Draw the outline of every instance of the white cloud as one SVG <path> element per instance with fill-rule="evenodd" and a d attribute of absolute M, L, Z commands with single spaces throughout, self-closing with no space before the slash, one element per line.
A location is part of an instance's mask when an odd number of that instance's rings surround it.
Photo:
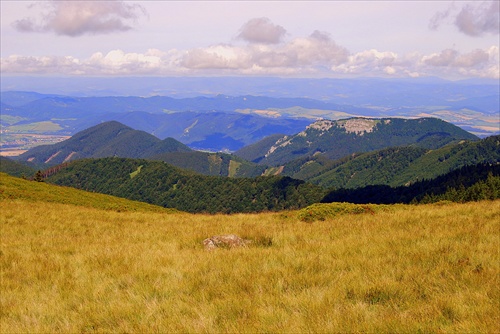
<path fill-rule="evenodd" d="M 355 76 L 409 77 L 430 76 L 439 76 L 453 79 L 471 77 L 499 78 L 499 49 L 497 45 L 486 49 L 475 49 L 465 54 L 453 49 L 446 49 L 436 53 L 428 54 L 413 53 L 401 54 L 373 49 L 352 53 L 335 42 L 328 33 L 315 31 L 310 35 L 276 43 L 250 43 L 242 45 L 221 44 L 187 50 L 168 50 L 150 49 L 143 52 L 127 52 L 117 49 L 106 52 L 96 52 L 86 58 L 46 56 L 40 57 L 31 57 L 12 55 L 1 59 L 1 72 L 7 74 L 38 73 L 58 75 L 219 75 L 311 76 L 320 77 Z"/>
<path fill-rule="evenodd" d="M 348 61 L 341 65 L 332 67 L 332 71 L 349 74 L 365 74 L 378 73 L 392 75 L 396 73 L 397 69 L 392 65 L 396 65 L 396 61 L 398 60 L 398 54 L 391 52 L 381 52 L 375 49 L 371 49 L 348 56 Z"/>
<path fill-rule="evenodd" d="M 423 61 L 428 65 L 433 66 L 456 67 L 471 67 L 480 66 L 489 62 L 490 59 L 489 50 L 488 51 L 477 49 L 469 53 L 460 55 L 458 51 L 450 49 L 445 49 L 441 53 L 423 57 Z"/>
<path fill-rule="evenodd" d="M 217 45 L 212 47 L 194 49 L 187 52 L 181 60 L 180 65 L 189 69 L 240 69 L 250 67 L 249 55 L 247 51 L 243 49 L 229 45 Z"/>
<path fill-rule="evenodd" d="M 200 48 L 189 51 L 180 63 L 184 66 L 191 69 L 232 69 L 237 70 L 255 68 L 262 69 L 269 68 L 311 68 L 317 66 L 329 66 L 347 61 L 348 51 L 344 48 L 337 45 L 327 33 L 314 32 L 311 36 L 304 38 L 296 38 L 287 43 L 278 45 L 250 45 L 242 47 L 230 45 L 219 45 L 206 48 Z"/>
<path fill-rule="evenodd" d="M 13 23 L 14 28 L 21 32 L 53 32 L 59 35 L 65 35 L 74 37 L 86 34 L 104 34 L 113 32 L 130 30 L 132 28 L 131 24 L 137 21 L 138 18 L 146 13 L 143 7 L 135 4 L 129 4 L 123 1 L 116 0 L 96 1 L 63 1 L 51 0 L 37 4 L 44 8 L 40 18 L 35 18 L 31 17 L 18 20 Z"/>
<path fill-rule="evenodd" d="M 251 43 L 276 44 L 280 42 L 286 34 L 286 30 L 281 26 L 273 24 L 268 18 L 264 17 L 260 18 L 255 18 L 250 20 L 241 27 L 239 35 L 237 37 Z"/>
<path fill-rule="evenodd" d="M 448 9 L 442 12 L 437 12 L 431 19 L 429 23 L 429 27 L 434 30 L 444 23 L 448 24 L 452 23 L 463 33 L 473 37 L 481 36 L 488 33 L 495 35 L 500 34 L 500 2 L 497 0 L 492 1 L 487 1 L 464 4 L 460 10 L 452 3 Z"/>
<path fill-rule="evenodd" d="M 242 48 L 229 45 L 222 45 L 186 51 L 172 50 L 166 52 L 156 49 L 150 49 L 143 53 L 127 53 L 122 50 L 113 50 L 107 53 L 97 52 L 85 59 L 80 59 L 69 56 L 64 57 L 46 56 L 37 57 L 13 55 L 1 59 L 1 74 L 24 74 L 97 75 L 222 75 L 230 74 L 237 75 L 276 75 L 280 76 L 295 75 L 330 77 L 341 75 L 402 77 L 439 76 L 452 79 L 471 77 L 500 78 L 499 59 L 499 49 L 496 45 L 484 50 L 480 49 L 462 54 L 455 50 L 447 49 L 435 54 L 424 55 L 417 53 L 401 55 L 387 51 L 383 52 L 373 49 L 346 56 L 345 61 L 324 58 L 320 56 L 309 57 L 306 51 L 302 54 L 295 52 L 288 53 L 284 50 L 292 50 L 298 46 L 296 41 L 280 48 L 271 48 L 266 46 Z"/>
<path fill-rule="evenodd" d="M 316 31 L 306 38 L 297 38 L 291 41 L 285 48 L 285 52 L 292 54 L 296 57 L 298 65 L 302 65 L 323 64 L 327 65 L 334 64 L 340 64 L 347 61 L 349 53 L 345 48 L 338 45 L 333 41 L 328 33 Z"/>
<path fill-rule="evenodd" d="M 437 76 L 454 79 L 471 77 L 500 78 L 499 61 L 499 49 L 495 45 L 486 50 L 478 49 L 472 51 L 468 53 L 462 54 L 455 50 L 450 49 L 446 49 L 438 53 L 424 55 L 417 53 L 411 53 L 404 55 L 399 55 L 392 52 L 381 52 L 377 50 L 369 50 L 360 52 L 349 56 L 349 61 L 343 64 L 336 66 L 332 66 L 331 70 L 336 73 L 363 76 L 404 76 L 408 77 Z"/>
<path fill-rule="evenodd" d="M 450 49 L 447 49 L 442 51 L 438 54 L 433 54 L 429 56 L 426 56 L 422 59 L 425 64 L 432 66 L 449 66 L 453 64 L 455 60 L 458 55 L 458 51 Z"/>
<path fill-rule="evenodd" d="M 58 57 L 54 56 L 32 57 L 28 57 L 13 55 L 1 59 L 1 69 L 2 73 L 32 73 L 49 74 L 72 75 L 154 75 L 182 73 L 182 69 L 180 69 L 178 60 L 182 54 L 176 50 L 172 50 L 169 52 L 164 52 L 155 49 L 151 49 L 144 53 L 126 53 L 121 50 L 113 50 L 105 54 L 98 52 L 94 53 L 87 59 L 78 59 L 71 57 Z"/>
<path fill-rule="evenodd" d="M 271 48 L 266 46 L 241 48 L 229 45 L 223 45 L 186 51 L 172 50 L 165 52 L 155 49 L 150 49 L 143 53 L 127 53 L 121 50 L 113 50 L 107 53 L 97 52 L 86 59 L 80 59 L 68 56 L 64 57 L 47 56 L 33 57 L 14 55 L 1 59 L 0 66 L 2 74 L 26 74 L 99 75 L 218 75 L 232 74 L 237 75 L 301 75 L 323 77 L 334 77 L 340 75 L 406 77 L 431 76 L 440 76 L 446 78 L 462 78 L 473 77 L 500 78 L 499 59 L 499 49 L 496 45 L 484 50 L 480 49 L 462 54 L 455 50 L 447 49 L 435 54 L 423 55 L 417 53 L 402 55 L 387 51 L 368 50 L 347 56 L 344 61 L 337 61 L 320 56 L 310 57 L 306 51 L 302 54 L 298 52 L 287 53 L 286 50 L 292 50 L 297 47 L 297 40 L 280 48 Z"/>

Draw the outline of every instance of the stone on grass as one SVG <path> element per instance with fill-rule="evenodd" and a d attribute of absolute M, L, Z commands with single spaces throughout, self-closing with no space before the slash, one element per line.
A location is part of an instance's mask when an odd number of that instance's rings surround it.
<path fill-rule="evenodd" d="M 247 247 L 247 244 L 251 241 L 245 240 L 233 234 L 229 234 L 227 235 L 219 235 L 213 236 L 204 240 L 203 243 L 206 250 L 213 250 L 219 248 L 231 249 L 234 248 Z"/>

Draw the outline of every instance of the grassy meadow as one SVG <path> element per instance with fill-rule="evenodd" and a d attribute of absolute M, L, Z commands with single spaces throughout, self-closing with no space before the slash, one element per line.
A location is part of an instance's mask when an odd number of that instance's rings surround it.
<path fill-rule="evenodd" d="M 8 177 L 2 173 L 0 188 L 0 283 L 0 332 L 5 333 L 34 332 L 286 332 L 426 332 L 494 333 L 500 331 L 500 201 L 461 204 L 441 203 L 430 205 L 358 206 L 359 211 L 343 204 L 316 205 L 311 209 L 275 213 L 220 215 L 188 214 L 118 199 L 119 203 L 105 206 L 110 197 Z M 248 248 L 205 251 L 201 242 L 209 236 L 232 233 L 253 241 Z"/>

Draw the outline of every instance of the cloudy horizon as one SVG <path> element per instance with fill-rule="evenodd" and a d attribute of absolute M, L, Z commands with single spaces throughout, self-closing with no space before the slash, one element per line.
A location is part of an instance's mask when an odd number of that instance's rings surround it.
<path fill-rule="evenodd" d="M 401 78 L 436 76 L 446 79 L 499 78 L 499 1 L 435 2 L 297 2 L 289 1 L 263 2 L 202 2 L 58 1 L 53 0 L 38 2 L 1 1 L 1 72 L 3 76 L 17 75 L 88 76 L 262 76 L 324 78 L 372 77 Z"/>

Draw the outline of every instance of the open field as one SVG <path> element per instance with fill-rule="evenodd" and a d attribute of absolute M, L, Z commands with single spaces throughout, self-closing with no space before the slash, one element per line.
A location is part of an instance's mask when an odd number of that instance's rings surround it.
<path fill-rule="evenodd" d="M 19 155 L 36 146 L 43 145 L 48 145 L 55 144 L 71 137 L 70 136 L 56 135 L 37 134 L 29 133 L 12 133 L 8 131 L 3 131 L 0 136 L 0 155 L 7 156 L 15 156 Z"/>
<path fill-rule="evenodd" d="M 105 198 L 93 199 L 91 194 L 84 200 L 76 190 L 9 178 L 1 174 L 0 205 L 1 242 L 0 251 L 1 284 L 0 299 L 0 329 L 2 333 L 23 332 L 269 332 L 476 332 L 491 333 L 500 331 L 500 201 L 462 204 L 445 203 L 415 206 L 387 206 L 380 210 L 368 210 L 355 214 L 345 213 L 306 223 L 300 220 L 300 212 L 227 215 L 195 215 L 164 210 L 156 207 L 99 204 Z M 233 233 L 254 241 L 247 249 L 204 251 L 202 241 L 208 236 Z M 59 203 L 58 196 L 68 199 L 65 204 Z M 44 201 L 44 193 L 50 194 L 50 201 Z M 32 185 L 37 187 L 38 191 L 30 192 Z"/>
<path fill-rule="evenodd" d="M 0 151 L 0 156 L 10 157 L 15 156 L 21 155 L 22 154 L 26 152 L 28 150 L 18 150 L 15 149 L 13 150 Z"/>

